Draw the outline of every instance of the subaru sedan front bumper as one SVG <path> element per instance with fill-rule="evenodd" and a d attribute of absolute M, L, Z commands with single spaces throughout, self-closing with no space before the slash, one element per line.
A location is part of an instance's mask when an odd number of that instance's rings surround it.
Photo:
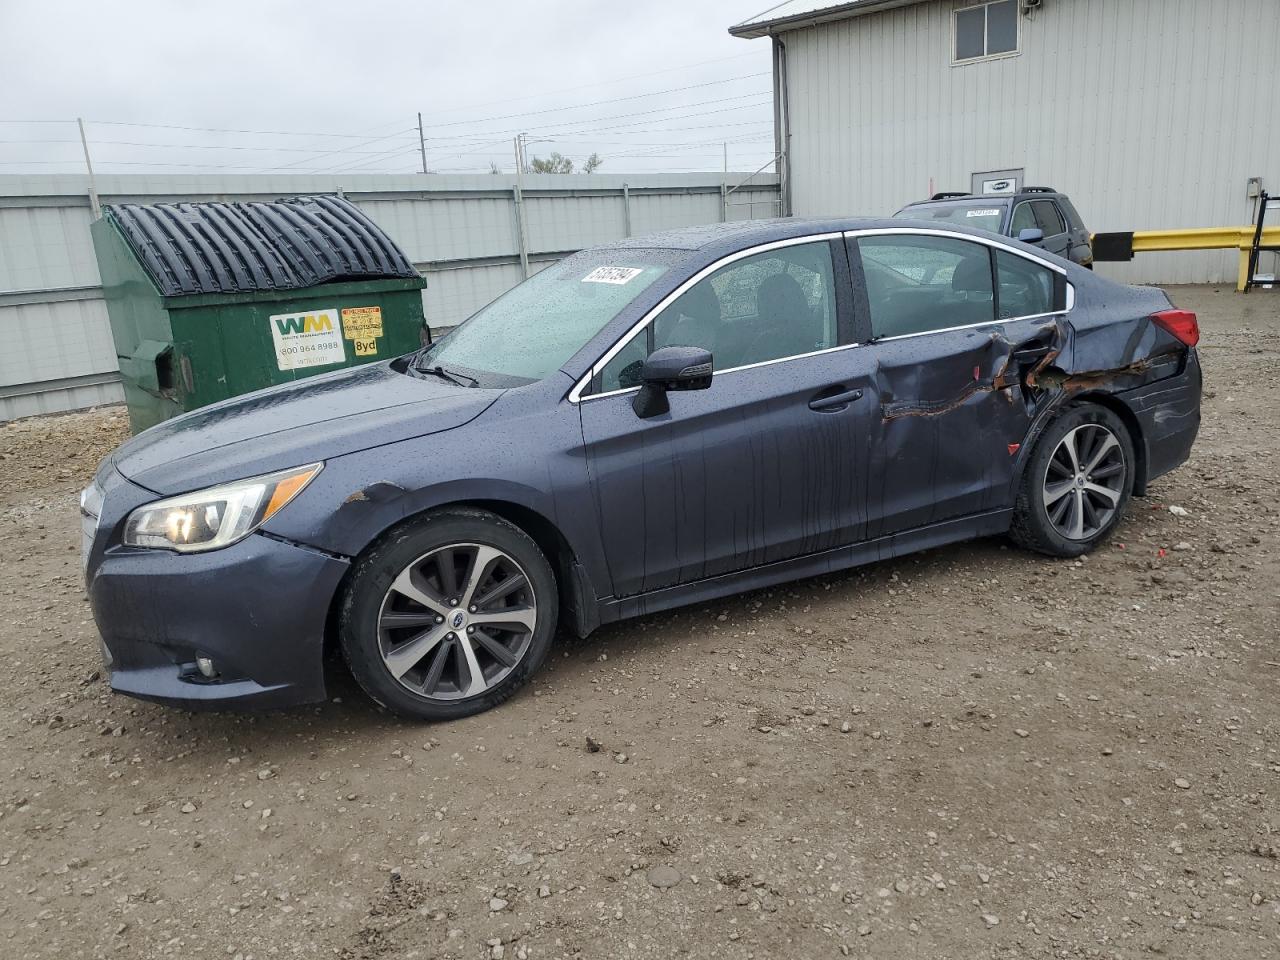
<path fill-rule="evenodd" d="M 345 559 L 258 533 L 226 548 L 205 553 L 179 554 L 168 551 L 125 547 L 113 541 L 129 511 L 154 496 L 117 476 L 105 495 L 101 521 L 86 523 L 86 585 L 113 691 L 135 697 L 195 709 L 279 707 L 321 700 L 325 695 L 323 655 L 325 627 L 333 598 L 350 564 Z"/>

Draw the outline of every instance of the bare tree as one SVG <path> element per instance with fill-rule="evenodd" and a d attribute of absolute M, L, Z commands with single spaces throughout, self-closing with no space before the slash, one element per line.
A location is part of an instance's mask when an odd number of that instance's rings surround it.
<path fill-rule="evenodd" d="M 533 157 L 529 164 L 528 172 L 535 173 L 568 174 L 575 172 L 575 165 L 572 159 L 568 158 L 557 152 L 553 152 L 546 158 Z M 581 172 L 590 174 L 600 167 L 603 161 L 597 153 L 593 153 L 583 163 Z"/>

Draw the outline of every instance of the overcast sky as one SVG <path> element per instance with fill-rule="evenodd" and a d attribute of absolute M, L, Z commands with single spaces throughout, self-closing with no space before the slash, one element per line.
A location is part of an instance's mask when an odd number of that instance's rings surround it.
<path fill-rule="evenodd" d="M 771 6 L 769 0 L 669 0 L 434 3 L 427 0 L 255 0 L 0 0 L 0 173 L 84 172 L 75 118 L 85 117 L 96 170 L 113 173 L 202 172 L 413 172 L 421 168 L 415 114 L 424 113 L 428 167 L 439 172 L 487 172 L 491 160 L 510 173 L 514 165 L 511 138 L 521 130 L 530 134 L 533 155 L 558 151 L 578 161 L 594 151 L 605 160 L 601 173 L 719 170 L 726 140 L 731 170 L 750 171 L 769 161 L 773 147 L 769 42 L 731 38 L 726 28 Z"/>

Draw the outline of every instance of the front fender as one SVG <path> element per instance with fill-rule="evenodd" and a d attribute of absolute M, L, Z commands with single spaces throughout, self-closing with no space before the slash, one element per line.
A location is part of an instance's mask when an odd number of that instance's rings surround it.
<path fill-rule="evenodd" d="M 581 430 L 576 408 L 566 403 L 548 407 L 502 399 L 483 417 L 464 427 L 431 436 L 415 438 L 332 459 L 308 487 L 264 526 L 268 533 L 344 557 L 358 556 L 385 532 L 407 518 L 447 505 L 485 501 L 509 505 L 536 515 L 557 532 L 584 570 L 596 597 L 612 595 L 599 537 L 599 527 L 582 451 Z"/>

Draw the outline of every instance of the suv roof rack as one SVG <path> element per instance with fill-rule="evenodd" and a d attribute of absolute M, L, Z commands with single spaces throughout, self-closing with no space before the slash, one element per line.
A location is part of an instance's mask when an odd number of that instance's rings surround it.
<path fill-rule="evenodd" d="M 1051 187 L 1039 186 L 1024 186 L 1020 192 L 1025 193 L 1048 193 L 1055 194 L 1060 192 Z"/>
<path fill-rule="evenodd" d="M 943 200 L 948 199 L 971 196 L 971 194 L 966 192 L 957 191 L 947 192 L 946 191 L 936 193 L 929 199 L 932 201 Z"/>

